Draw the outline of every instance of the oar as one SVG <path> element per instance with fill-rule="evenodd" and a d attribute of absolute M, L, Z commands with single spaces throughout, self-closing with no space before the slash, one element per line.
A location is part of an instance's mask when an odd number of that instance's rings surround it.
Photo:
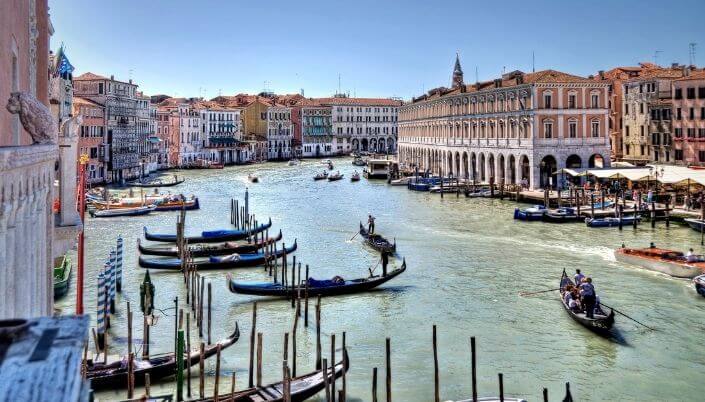
<path fill-rule="evenodd" d="M 524 292 L 520 292 L 519 295 L 521 296 L 525 296 L 537 294 L 550 292 L 560 290 L 560 288 L 556 288 L 554 289 L 550 289 L 541 291 L 533 292 L 528 292 L 530 293 Z"/>
<path fill-rule="evenodd" d="M 358 232 L 349 240 L 351 241 L 360 233 Z"/>
<path fill-rule="evenodd" d="M 370 273 L 370 277 L 372 277 L 374 272 L 381 261 L 381 260 L 382 259 L 378 260 L 374 267 L 375 268 L 369 269 L 368 270 Z"/>
<path fill-rule="evenodd" d="M 606 307 L 623 316 L 651 330 L 655 330 L 655 329 L 648 326 L 631 317 L 624 313 L 604 303 L 600 302 L 600 304 Z"/>

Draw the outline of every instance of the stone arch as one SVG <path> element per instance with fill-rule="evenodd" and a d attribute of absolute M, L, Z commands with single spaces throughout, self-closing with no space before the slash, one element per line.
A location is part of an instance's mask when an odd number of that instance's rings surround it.
<path fill-rule="evenodd" d="M 604 157 L 600 154 L 599 153 L 595 153 L 590 156 L 588 160 L 588 167 L 591 168 L 600 168 L 605 167 L 605 161 Z"/>
<path fill-rule="evenodd" d="M 531 188 L 533 184 L 531 182 L 531 168 L 529 158 L 525 155 L 521 155 L 519 168 L 520 174 L 520 180 L 526 180 L 527 185 Z"/>
<path fill-rule="evenodd" d="M 507 165 L 508 175 L 507 179 L 509 184 L 515 184 L 517 183 L 516 176 L 516 163 L 515 156 L 511 153 L 507 161 Z"/>
<path fill-rule="evenodd" d="M 488 157 L 488 161 L 489 173 L 488 181 L 493 180 L 497 182 L 496 168 L 495 163 L 495 158 L 494 154 L 490 153 Z"/>
<path fill-rule="evenodd" d="M 571 169 L 577 169 L 582 168 L 582 160 L 579 156 L 575 154 L 571 154 L 566 158 L 565 167 Z"/>
<path fill-rule="evenodd" d="M 455 158 L 455 169 L 454 167 L 455 176 L 458 178 L 460 178 L 462 173 L 461 168 L 460 152 L 459 154 L 456 150 L 454 160 Z"/>
<path fill-rule="evenodd" d="M 481 182 L 485 182 L 486 180 L 486 162 L 484 153 L 480 153 L 479 156 L 479 177 Z"/>
<path fill-rule="evenodd" d="M 395 142 L 394 137 L 388 137 L 386 140 L 387 147 L 389 150 L 389 151 L 393 153 L 395 149 Z"/>
<path fill-rule="evenodd" d="M 386 153 L 387 149 L 386 148 L 386 143 L 385 138 L 379 138 L 377 144 L 378 144 L 377 148 L 379 153 Z"/>
<path fill-rule="evenodd" d="M 371 138 L 369 141 L 369 150 L 373 152 L 376 152 L 377 150 L 377 141 L 375 138 Z"/>
<path fill-rule="evenodd" d="M 470 167 L 471 179 L 473 180 L 477 180 L 477 158 L 476 154 L 472 151 L 470 158 Z"/>
<path fill-rule="evenodd" d="M 469 173 L 469 168 L 468 164 L 469 164 L 468 156 L 467 152 L 464 151 L 462 155 L 462 162 L 461 160 L 462 167 L 462 174 L 464 179 L 467 180 L 470 178 Z"/>
<path fill-rule="evenodd" d="M 498 159 L 497 165 L 498 169 L 498 183 L 500 183 L 504 182 L 506 177 L 505 170 L 505 158 L 503 154 L 499 154 Z"/>
<path fill-rule="evenodd" d="M 359 151 L 360 149 L 360 141 L 356 138 L 352 140 L 352 147 L 355 151 Z"/>
<path fill-rule="evenodd" d="M 540 188 L 547 188 L 555 186 L 555 181 L 553 177 L 553 173 L 557 170 L 557 161 L 555 157 L 551 155 L 544 156 L 539 164 L 539 182 Z"/>
<path fill-rule="evenodd" d="M 361 150 L 363 151 L 367 151 L 368 149 L 368 140 L 365 138 L 364 137 L 361 141 Z"/>

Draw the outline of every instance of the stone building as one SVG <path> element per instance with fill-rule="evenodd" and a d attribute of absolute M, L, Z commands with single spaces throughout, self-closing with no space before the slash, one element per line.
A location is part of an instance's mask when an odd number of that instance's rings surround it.
<path fill-rule="evenodd" d="M 291 108 L 275 103 L 267 109 L 266 115 L 267 119 L 267 126 L 268 160 L 286 160 L 291 158 L 293 154 L 292 151 L 293 129 L 291 118 Z"/>
<path fill-rule="evenodd" d="M 66 252 L 75 242 L 75 237 L 81 227 L 75 208 L 75 169 L 70 169 L 71 163 L 75 163 L 77 121 L 66 114 L 71 110 L 65 97 L 70 78 L 51 68 L 49 62 L 49 37 L 52 32 L 46 0 L 11 0 L 0 2 L 0 143 L 0 214 L 0 319 L 51 315 L 53 311 L 53 258 Z M 49 94 L 50 78 L 60 80 L 53 83 L 59 91 Z M 18 114 L 23 114 L 34 126 L 23 126 Z M 62 126 L 57 125 L 60 115 L 64 119 Z M 68 147 L 60 153 L 59 144 Z M 41 142 L 34 144 L 33 135 Z M 20 99 L 12 93 L 22 93 Z"/>
<path fill-rule="evenodd" d="M 210 161 L 226 165 L 242 163 L 248 160 L 248 154 L 247 149 L 242 142 L 241 119 L 241 109 L 235 108 L 227 108 L 222 106 L 216 102 L 209 101 L 197 103 L 196 108 L 199 112 L 201 117 L 201 131 L 204 142 L 204 157 Z"/>
<path fill-rule="evenodd" d="M 131 79 L 127 82 L 116 80 L 114 76 L 106 77 L 89 72 L 74 78 L 74 95 L 89 99 L 105 107 L 105 134 L 109 152 L 106 157 L 107 167 L 106 182 L 118 182 L 139 177 L 141 170 L 142 157 L 146 154 L 147 141 L 146 134 L 138 126 L 138 112 L 137 85 L 133 83 Z"/>
<path fill-rule="evenodd" d="M 672 106 L 672 113 L 674 160 L 676 164 L 705 166 L 705 69 L 693 71 L 689 67 L 685 72 L 685 76 L 672 81 L 672 91 L 673 95 Z"/>
<path fill-rule="evenodd" d="M 201 118 L 199 113 L 193 106 L 192 102 L 185 102 L 178 105 L 179 127 L 179 139 L 180 143 L 179 150 L 179 166 L 190 165 L 203 158 L 203 144 L 201 132 Z"/>
<path fill-rule="evenodd" d="M 622 112 L 623 116 L 622 133 L 622 142 L 623 146 L 621 160 L 638 165 L 644 165 L 651 162 L 666 163 L 671 163 L 673 159 L 671 120 L 672 98 L 671 84 L 673 80 L 682 77 L 684 73 L 684 66 L 674 65 L 670 68 L 663 68 L 653 65 L 648 68 L 642 69 L 638 77 L 623 82 Z"/>
<path fill-rule="evenodd" d="M 446 176 L 450 175 L 475 181 L 513 184 L 525 181 L 531 189 L 557 185 L 554 172 L 562 168 L 582 168 L 609 165 L 608 96 L 608 84 L 553 70 L 545 70 L 532 73 L 513 71 L 491 81 L 460 85 L 455 76 L 452 82 L 455 88 L 436 88 L 404 105 L 399 109 L 399 162 Z"/>
<path fill-rule="evenodd" d="M 316 100 L 305 99 L 298 101 L 296 107 L 292 108 L 292 113 L 297 116 L 295 124 L 299 126 L 301 146 L 301 157 L 317 157 L 332 156 L 337 154 L 334 144 L 334 139 L 332 129 L 332 108 L 329 106 L 323 106 Z"/>
<path fill-rule="evenodd" d="M 397 124 L 398 110 L 402 102 L 395 99 L 371 98 L 353 98 L 340 94 L 330 98 L 319 98 L 315 100 L 322 105 L 332 107 L 333 152 L 337 154 L 345 154 L 355 151 L 392 153 L 396 151 L 398 129 Z"/>
<path fill-rule="evenodd" d="M 87 155 L 89 159 L 86 166 L 86 182 L 92 184 L 105 183 L 107 178 L 107 168 L 105 163 L 108 153 L 107 148 L 108 144 L 105 135 L 105 106 L 89 99 L 80 97 L 74 97 L 73 106 L 73 115 L 81 115 L 82 120 L 79 131 L 79 136 L 76 159 L 80 158 L 81 155 Z"/>

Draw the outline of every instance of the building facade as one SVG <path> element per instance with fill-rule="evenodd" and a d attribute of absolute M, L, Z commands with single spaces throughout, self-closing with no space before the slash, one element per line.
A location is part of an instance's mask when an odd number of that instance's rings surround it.
<path fill-rule="evenodd" d="M 105 134 L 109 152 L 106 157 L 107 169 L 106 182 L 121 182 L 125 180 L 137 178 L 142 172 L 143 157 L 147 154 L 147 133 L 140 128 L 138 120 L 138 110 L 137 85 L 133 83 L 131 79 L 127 82 L 116 80 L 113 75 L 109 78 L 88 72 L 74 78 L 74 94 L 105 106 Z"/>
<path fill-rule="evenodd" d="M 301 157 L 315 157 L 332 156 L 337 154 L 334 141 L 332 125 L 332 108 L 328 106 L 317 105 L 317 102 L 313 102 L 309 101 L 302 104 L 296 111 L 301 116 L 299 121 L 301 134 Z"/>
<path fill-rule="evenodd" d="M 201 117 L 199 113 L 190 102 L 185 102 L 178 105 L 179 129 L 179 166 L 186 166 L 194 163 L 198 160 L 203 159 L 203 142 L 201 132 Z"/>
<path fill-rule="evenodd" d="M 692 71 L 688 70 L 685 77 L 672 81 L 673 105 L 672 113 L 674 160 L 676 164 L 705 166 L 705 70 Z"/>
<path fill-rule="evenodd" d="M 403 102 L 393 99 L 371 98 L 351 98 L 343 95 L 339 95 L 331 98 L 321 98 L 316 100 L 322 105 L 330 106 L 332 111 L 333 152 L 337 154 L 344 154 L 354 151 L 388 153 L 396 152 L 398 129 L 398 110 Z"/>
<path fill-rule="evenodd" d="M 292 142 L 293 140 L 293 129 L 291 117 L 291 108 L 283 105 L 275 104 L 268 108 L 266 113 L 267 121 L 267 144 L 268 160 L 286 160 L 292 158 L 293 154 Z"/>
<path fill-rule="evenodd" d="M 608 84 L 552 70 L 545 70 L 534 73 L 510 72 L 495 80 L 468 85 L 462 84 L 454 70 L 453 88 L 436 88 L 400 108 L 399 115 L 399 159 L 401 163 L 446 176 L 450 175 L 475 181 L 513 184 L 526 183 L 530 188 L 561 187 L 553 173 L 562 168 L 583 168 L 610 165 L 610 152 L 608 122 Z"/>
<path fill-rule="evenodd" d="M 247 161 L 247 147 L 244 147 L 242 142 L 241 119 L 241 110 L 236 108 L 226 108 L 221 106 L 215 102 L 202 102 L 196 105 L 201 117 L 202 135 L 204 142 L 204 152 L 205 158 L 213 162 L 220 163 L 226 165 L 241 163 Z"/>
<path fill-rule="evenodd" d="M 106 155 L 108 155 L 107 144 L 105 133 L 105 107 L 102 105 L 89 99 L 75 96 L 73 104 L 73 114 L 81 116 L 82 122 L 79 131 L 78 149 L 76 158 L 80 158 L 81 155 L 87 155 L 89 159 L 86 166 L 86 182 L 92 184 L 105 183 L 107 179 Z"/>

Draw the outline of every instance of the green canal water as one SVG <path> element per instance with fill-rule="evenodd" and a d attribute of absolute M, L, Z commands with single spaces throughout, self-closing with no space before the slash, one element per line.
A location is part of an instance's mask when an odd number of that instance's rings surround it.
<path fill-rule="evenodd" d="M 351 363 L 347 379 L 349 401 L 371 401 L 372 367 L 379 367 L 379 397 L 384 397 L 385 338 L 391 338 L 392 390 L 395 401 L 416 402 L 433 400 L 432 324 L 438 327 L 441 400 L 471 398 L 469 337 L 476 336 L 478 348 L 478 384 L 480 396 L 497 394 L 497 373 L 504 373 L 505 393 L 539 401 L 545 386 L 552 401 L 563 397 L 564 383 L 570 381 L 575 401 L 640 400 L 645 401 L 702 400 L 705 389 L 705 347 L 705 300 L 696 294 L 690 283 L 614 262 L 612 251 L 622 243 L 643 248 L 653 241 L 659 246 L 683 250 L 693 246 L 700 253 L 699 234 L 683 226 L 643 225 L 637 230 L 591 229 L 582 224 L 556 225 L 513 221 L 513 202 L 418 193 L 376 182 L 350 182 L 351 159 L 334 160 L 346 180 L 313 182 L 312 176 L 323 167 L 315 160 L 293 167 L 278 163 L 179 173 L 188 180 L 171 191 L 199 195 L 203 209 L 187 213 L 187 232 L 229 227 L 229 199 L 241 198 L 249 185 L 251 209 L 260 221 L 271 216 L 275 230 L 282 229 L 286 245 L 298 239 L 297 261 L 309 264 L 313 278 L 329 278 L 337 274 L 347 278 L 363 277 L 379 257 L 357 238 L 351 239 L 369 212 L 377 217 L 377 232 L 397 239 L 399 256 L 407 259 L 408 271 L 378 291 L 322 300 L 323 351 L 330 356 L 330 334 L 335 333 L 339 347 L 341 334 L 345 330 Z M 226 270 L 203 273 L 213 283 L 213 341 L 227 336 L 238 321 L 243 335 L 239 342 L 222 353 L 221 393 L 230 387 L 231 372 L 236 371 L 238 389 L 247 385 L 252 302 L 259 299 L 257 330 L 264 334 L 264 383 L 281 380 L 284 332 L 291 332 L 294 313 L 286 301 L 230 294 L 226 286 Z M 118 297 L 119 310 L 113 321 L 112 352 L 126 351 L 126 299 L 138 310 L 139 286 L 145 271 L 137 266 L 136 242 L 145 226 L 160 232 L 174 232 L 176 212 L 164 212 L 136 218 L 89 219 L 86 226 L 86 310 L 93 315 L 96 303 L 96 275 L 119 233 L 124 237 L 126 248 L 123 294 Z M 519 292 L 556 288 L 562 269 L 573 271 L 578 267 L 593 277 L 602 301 L 657 329 L 651 332 L 618 315 L 616 340 L 599 337 L 572 321 L 559 303 L 556 292 L 521 298 Z M 185 290 L 180 273 L 153 273 L 159 319 L 152 331 L 152 354 L 173 349 L 174 297 L 185 300 Z M 315 355 L 315 323 L 299 331 L 297 342 L 299 374 L 313 370 Z M 236 279 L 251 281 L 268 280 L 261 268 L 230 270 Z M 173 381 L 152 386 L 154 395 L 174 391 Z M 207 393 L 212 393 L 215 369 L 214 359 L 209 359 Z M 57 306 L 72 312 L 75 288 Z M 98 393 L 105 400 L 125 399 L 126 391 Z M 247 174 L 257 172 L 262 183 L 248 184 Z M 141 338 L 141 318 L 135 321 L 135 338 Z M 199 386 L 193 381 L 194 396 Z"/>

